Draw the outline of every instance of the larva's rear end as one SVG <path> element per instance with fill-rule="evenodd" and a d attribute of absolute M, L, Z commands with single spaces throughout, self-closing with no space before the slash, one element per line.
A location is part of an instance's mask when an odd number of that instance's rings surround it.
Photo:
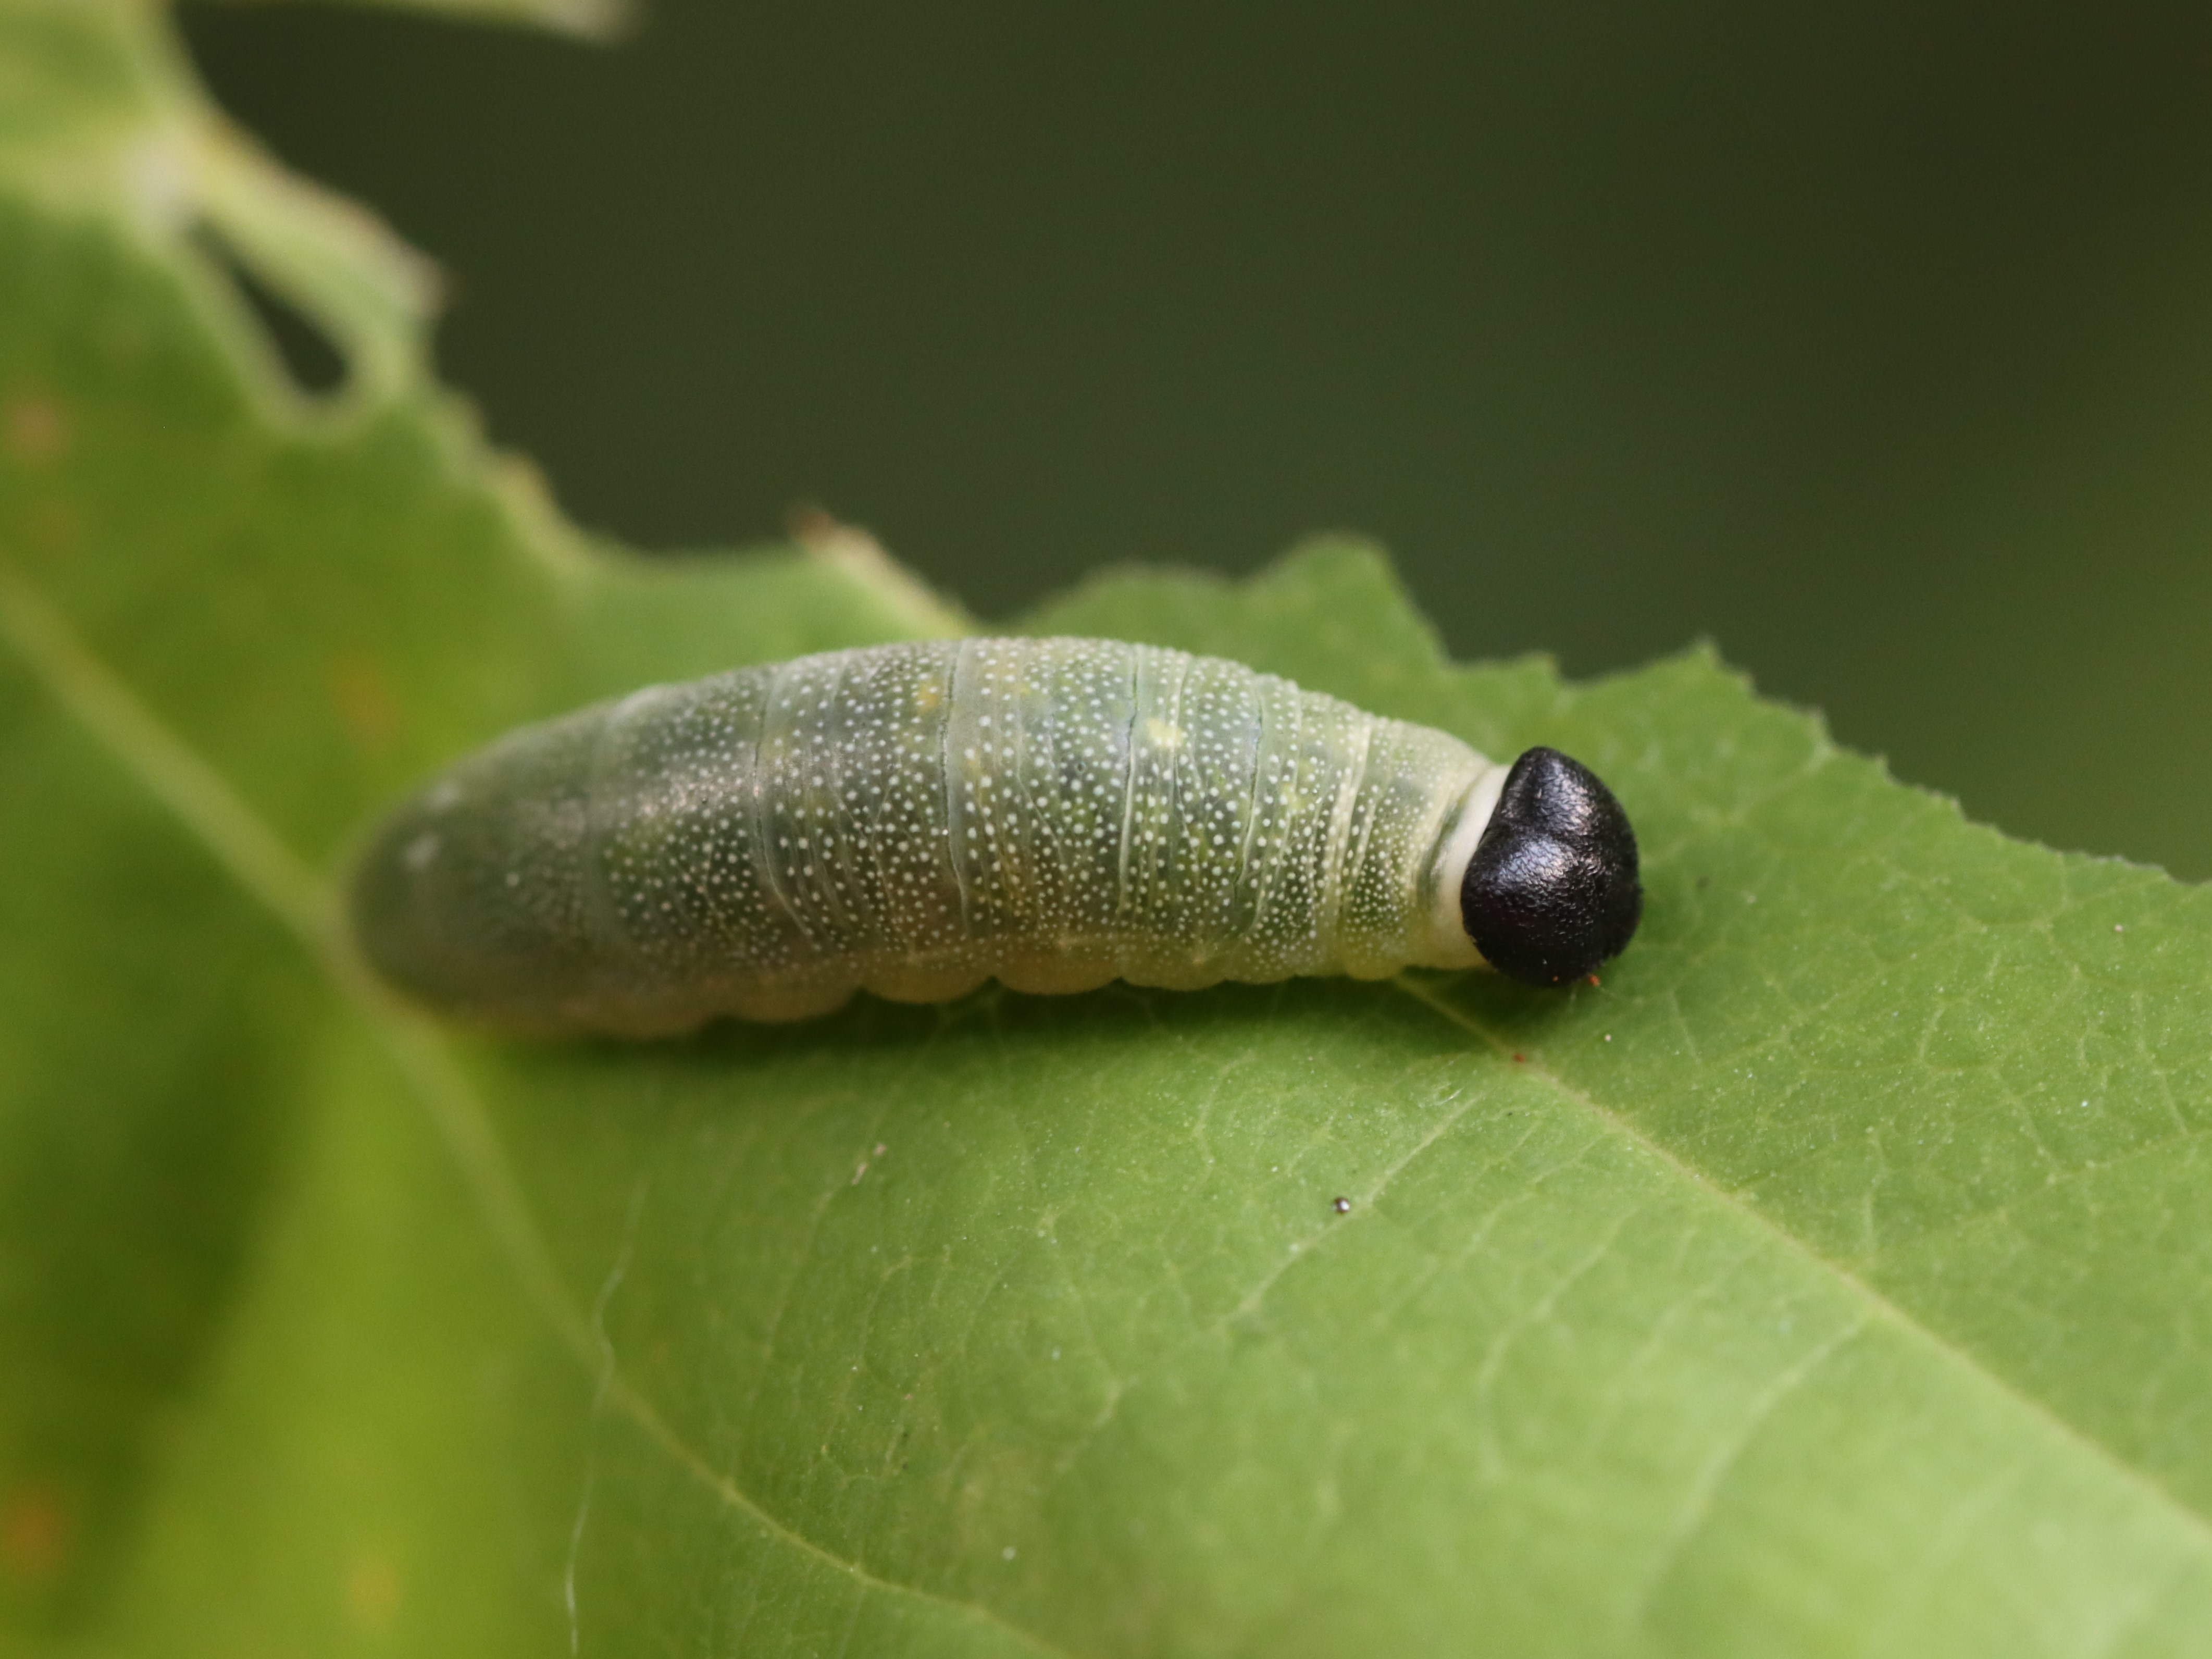
<path fill-rule="evenodd" d="M 777 811 L 761 785 L 761 748 L 773 670 L 738 671 L 688 685 L 656 687 L 520 731 L 454 766 L 386 820 L 362 855 L 353 892 L 356 938 L 376 969 L 416 1000 L 464 1018 L 524 1031 L 595 1030 L 634 1036 L 680 1033 L 720 1013 L 767 1020 L 801 1017 L 838 1006 L 852 990 L 775 883 L 761 881 L 760 838 L 777 833 Z"/>
<path fill-rule="evenodd" d="M 364 851 L 355 877 L 352 908 L 357 943 L 376 970 L 410 997 L 447 1012 L 525 1028 L 560 1026 L 557 1005 L 594 977 L 589 850 L 592 762 L 604 716 L 590 711 L 520 732 L 455 767 L 387 817 Z"/>

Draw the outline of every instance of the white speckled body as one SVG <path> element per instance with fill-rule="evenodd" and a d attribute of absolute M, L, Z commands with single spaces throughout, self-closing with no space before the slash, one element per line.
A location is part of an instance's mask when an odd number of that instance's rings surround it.
<path fill-rule="evenodd" d="M 1112 981 L 1182 988 L 1320 973 L 1376 977 L 1412 963 L 1468 967 L 1480 961 L 1456 923 L 1456 884 L 1503 771 L 1449 734 L 1376 716 L 1233 663 L 1143 646 L 1079 639 L 969 639 L 851 649 L 656 688 L 518 732 L 449 770 L 387 820 L 366 854 L 355 887 L 356 929 L 372 963 L 410 994 L 441 1010 L 522 1028 L 653 1034 L 685 1030 L 715 1016 L 791 1019 L 835 1009 L 857 988 L 908 1001 L 951 998 L 994 975 L 1018 990 L 1067 993 Z"/>

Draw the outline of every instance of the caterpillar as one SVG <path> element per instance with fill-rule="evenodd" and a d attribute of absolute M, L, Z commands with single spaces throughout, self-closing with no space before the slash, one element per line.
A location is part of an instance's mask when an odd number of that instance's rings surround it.
<path fill-rule="evenodd" d="M 902 1001 L 951 999 L 994 977 L 1022 992 L 1079 992 L 1115 980 L 1174 989 L 1328 973 L 1381 978 L 1409 965 L 1494 969 L 1541 986 L 1578 981 L 1628 944 L 1643 908 L 1635 837 L 1619 802 L 1586 767 L 1547 747 L 1501 766 L 1445 732 L 1376 715 L 1230 661 L 1105 640 L 972 638 L 848 649 L 644 690 L 514 732 L 444 772 L 382 822 L 357 862 L 350 895 L 355 939 L 383 979 L 434 1011 L 514 1029 L 644 1036 L 678 1033 L 720 1016 L 778 1021 L 826 1013 L 861 989 Z"/>

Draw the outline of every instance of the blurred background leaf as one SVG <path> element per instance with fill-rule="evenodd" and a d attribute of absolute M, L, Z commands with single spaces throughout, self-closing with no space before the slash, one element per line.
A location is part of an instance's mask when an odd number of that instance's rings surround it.
<path fill-rule="evenodd" d="M 441 360 L 584 521 L 655 547 L 765 535 L 804 497 L 862 522 L 984 616 L 1005 616 L 1096 563 L 1141 557 L 1243 570 L 1310 530 L 1352 527 L 1382 538 L 1458 654 L 1551 650 L 1576 674 L 1630 665 L 1710 635 L 1774 695 L 1825 710 L 1838 735 L 2017 835 L 2212 873 L 2212 12 L 2197 4 L 1616 3 L 931 8 L 864 0 L 792 8 L 653 0 L 617 51 L 341 9 L 195 8 L 185 15 L 195 53 L 224 103 L 303 169 L 378 204 L 453 277 Z"/>

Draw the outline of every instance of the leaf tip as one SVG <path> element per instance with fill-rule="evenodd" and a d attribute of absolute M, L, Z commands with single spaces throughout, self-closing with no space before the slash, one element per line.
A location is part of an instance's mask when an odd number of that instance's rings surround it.
<path fill-rule="evenodd" d="M 871 531 L 841 520 L 817 504 L 796 504 L 786 516 L 790 537 L 809 556 L 850 577 L 875 592 L 919 637 L 953 637 L 975 632 L 975 623 L 957 603 L 935 591 L 921 576 L 894 558 Z"/>

